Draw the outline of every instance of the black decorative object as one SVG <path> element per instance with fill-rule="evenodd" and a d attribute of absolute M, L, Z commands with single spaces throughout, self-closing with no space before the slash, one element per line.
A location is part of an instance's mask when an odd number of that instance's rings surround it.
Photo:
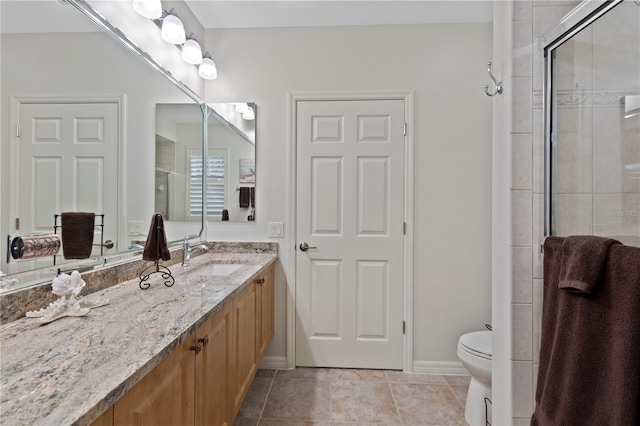
<path fill-rule="evenodd" d="M 165 266 L 160 264 L 160 259 L 167 256 L 168 250 L 166 247 L 166 238 L 164 231 L 162 216 L 160 213 L 155 213 L 152 219 L 152 223 L 145 248 L 145 252 L 148 253 L 149 243 L 153 243 L 153 250 L 156 254 L 152 256 L 155 259 L 154 264 L 143 269 L 139 276 L 140 280 L 139 287 L 144 290 L 149 288 L 150 286 L 149 280 L 151 275 L 155 273 L 161 273 L 164 280 L 164 285 L 170 287 L 176 282 L 170 270 Z"/>

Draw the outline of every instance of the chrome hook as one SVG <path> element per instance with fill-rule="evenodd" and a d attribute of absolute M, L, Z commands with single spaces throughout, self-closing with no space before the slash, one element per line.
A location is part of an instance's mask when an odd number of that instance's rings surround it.
<path fill-rule="evenodd" d="M 490 94 L 488 90 L 489 86 L 487 85 L 484 86 L 485 93 L 489 96 L 494 96 L 497 94 L 502 94 L 503 90 L 503 84 L 502 82 L 498 82 L 494 76 L 493 76 L 491 68 L 492 63 L 488 61 L 488 71 L 489 75 L 493 81 L 495 86 L 494 92 Z"/>

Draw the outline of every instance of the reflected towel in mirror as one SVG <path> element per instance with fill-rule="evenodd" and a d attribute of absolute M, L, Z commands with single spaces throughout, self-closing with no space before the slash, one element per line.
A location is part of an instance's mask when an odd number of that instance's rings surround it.
<path fill-rule="evenodd" d="M 242 208 L 249 208 L 250 204 L 250 187 L 240 187 L 239 190 L 239 207 Z"/>
<path fill-rule="evenodd" d="M 61 214 L 61 231 L 63 255 L 65 259 L 88 259 L 91 255 L 94 235 L 95 219 L 95 213 L 85 212 L 67 212 Z"/>

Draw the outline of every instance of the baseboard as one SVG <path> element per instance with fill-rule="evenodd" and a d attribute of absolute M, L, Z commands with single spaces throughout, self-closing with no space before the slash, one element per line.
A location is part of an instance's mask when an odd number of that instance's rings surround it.
<path fill-rule="evenodd" d="M 261 369 L 287 369 L 287 360 L 285 356 L 264 356 L 259 367 Z"/>
<path fill-rule="evenodd" d="M 422 374 L 456 375 L 468 376 L 469 374 L 465 367 L 459 362 L 418 361 L 414 361 L 413 366 L 413 373 Z M 259 368 L 264 369 L 288 369 L 286 356 L 264 356 Z"/>
<path fill-rule="evenodd" d="M 469 376 L 469 373 L 461 362 L 450 362 L 428 361 L 414 361 L 413 366 L 413 373 L 448 375 L 454 375 Z"/>

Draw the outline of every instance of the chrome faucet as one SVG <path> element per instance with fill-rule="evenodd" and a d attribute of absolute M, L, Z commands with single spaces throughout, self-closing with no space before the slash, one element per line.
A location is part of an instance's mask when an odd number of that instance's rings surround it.
<path fill-rule="evenodd" d="M 210 248 L 206 245 L 202 244 L 191 247 L 187 236 L 184 240 L 182 244 L 183 254 L 182 267 L 186 267 L 190 266 L 190 258 L 192 254 L 201 251 L 206 251 Z"/>

